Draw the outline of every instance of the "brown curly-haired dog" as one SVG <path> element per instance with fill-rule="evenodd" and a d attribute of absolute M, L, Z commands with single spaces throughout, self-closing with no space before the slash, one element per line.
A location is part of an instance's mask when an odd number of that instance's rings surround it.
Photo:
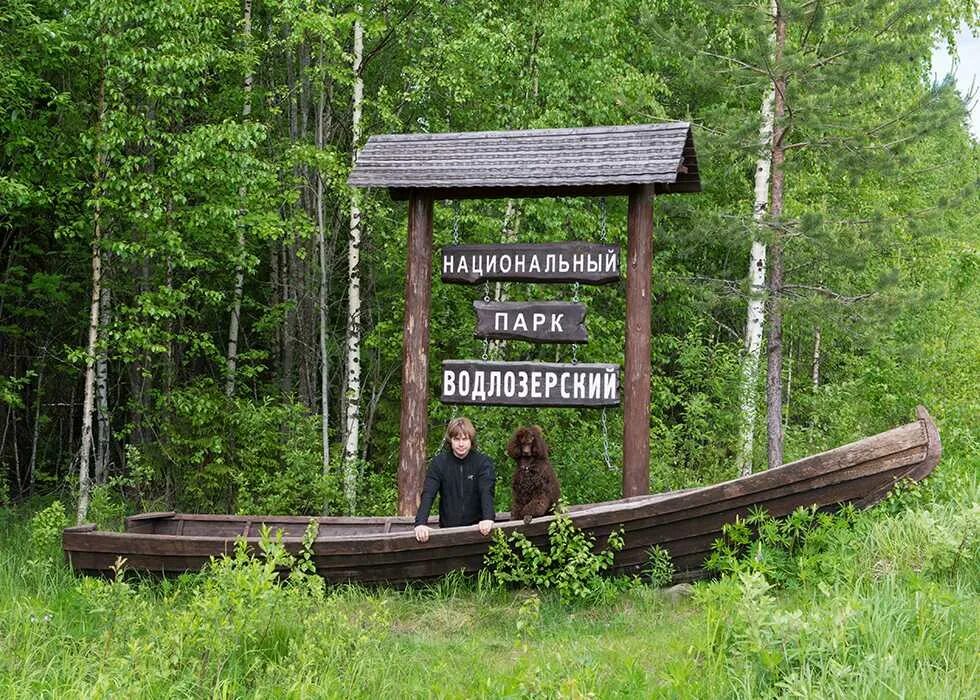
<path fill-rule="evenodd" d="M 552 511 L 558 502 L 560 491 L 559 481 L 548 459 L 548 448 L 539 426 L 520 427 L 514 434 L 507 446 L 506 453 L 518 463 L 512 481 L 512 493 L 511 516 L 515 520 L 524 518 L 525 523 L 530 523 L 533 517 L 540 517 Z"/>

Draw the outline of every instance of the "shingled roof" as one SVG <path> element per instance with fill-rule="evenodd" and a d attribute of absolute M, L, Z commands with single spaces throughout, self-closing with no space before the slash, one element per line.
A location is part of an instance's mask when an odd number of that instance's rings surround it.
<path fill-rule="evenodd" d="M 347 183 L 356 187 L 388 187 L 394 199 L 406 199 L 412 191 L 424 190 L 431 197 L 443 199 L 626 194 L 637 185 L 652 184 L 656 193 L 697 192 L 701 189 L 691 127 L 686 121 L 660 124 L 510 131 L 383 135 L 371 136 L 359 154 Z"/>

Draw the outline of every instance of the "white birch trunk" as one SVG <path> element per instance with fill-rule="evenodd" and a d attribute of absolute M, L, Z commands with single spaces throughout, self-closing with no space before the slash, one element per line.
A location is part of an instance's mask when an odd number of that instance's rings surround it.
<path fill-rule="evenodd" d="M 360 415 L 359 406 L 361 389 L 360 382 L 360 283 L 359 254 L 361 235 L 360 192 L 354 187 L 351 192 L 348 258 L 348 278 L 349 322 L 347 342 L 346 436 L 344 454 L 344 492 L 350 513 L 355 511 L 357 488 L 357 471 Z M 354 23 L 353 72 L 352 159 L 356 160 L 357 151 L 361 136 L 361 118 L 363 99 L 363 80 L 361 74 L 363 55 L 363 28 L 359 16 Z M 362 10 L 358 6 L 357 14 Z"/>
<path fill-rule="evenodd" d="M 774 90 L 770 89 L 763 102 L 761 110 L 761 124 L 759 134 L 760 154 L 756 164 L 753 215 L 756 237 L 752 244 L 749 265 L 750 292 L 745 329 L 745 354 L 742 364 L 742 379 L 740 392 L 741 426 L 738 447 L 737 463 L 741 476 L 751 474 L 753 469 L 753 458 L 754 430 L 757 410 L 756 387 L 759 375 L 761 343 L 765 318 L 765 295 L 766 245 L 760 234 L 768 211 L 771 167 L 771 145 L 774 116 Z"/>
<path fill-rule="evenodd" d="M 98 436 L 95 452 L 94 484 L 100 485 L 105 483 L 107 475 L 108 458 L 110 439 L 110 424 L 108 410 L 108 370 L 107 353 L 105 347 L 100 347 L 98 353 L 96 361 L 96 405 L 98 428 Z M 99 326 L 102 330 L 108 326 L 110 319 L 110 290 L 106 288 L 101 290 L 100 299 L 100 312 Z"/>
<path fill-rule="evenodd" d="M 235 392 L 237 364 L 237 352 L 241 306 L 244 281 L 244 263 L 240 260 L 236 267 L 235 285 L 233 295 L 233 303 L 229 329 L 227 357 L 226 395 L 231 398 Z M 250 68 L 244 78 L 244 95 L 242 113 L 243 120 L 249 118 L 251 111 L 251 99 L 253 80 L 253 74 Z M 244 0 L 243 19 L 243 31 L 245 44 L 248 48 L 251 35 L 252 0 Z M 239 222 L 237 243 L 239 255 L 244 257 L 245 251 L 245 237 L 242 222 Z M 239 197 L 244 198 L 244 190 L 239 190 Z"/>
<path fill-rule="evenodd" d="M 91 494 L 90 461 L 92 451 L 94 398 L 95 390 L 95 362 L 98 343 L 101 305 L 102 265 L 101 238 L 101 186 L 104 175 L 105 158 L 101 150 L 100 137 L 96 144 L 96 161 L 95 184 L 93 189 L 94 207 L 94 226 L 92 244 L 92 287 L 88 341 L 86 356 L 86 367 L 82 416 L 82 431 L 79 455 L 79 488 L 76 515 L 76 524 L 83 524 L 87 515 Z M 105 119 L 105 76 L 103 71 L 100 77 L 98 103 L 98 128 L 100 132 Z"/>
<path fill-rule="evenodd" d="M 812 361 L 812 387 L 815 391 L 819 387 L 820 373 L 820 356 L 821 330 L 818 325 L 814 330 L 814 345 Z"/>
<path fill-rule="evenodd" d="M 83 399 L 81 444 L 79 454 L 79 491 L 76 524 L 80 525 L 84 523 L 89 505 L 91 492 L 90 467 L 90 459 L 92 451 L 94 398 L 95 390 L 95 357 L 99 336 L 99 323 L 101 288 L 101 251 L 100 206 L 96 199 L 95 212 L 95 222 L 92 246 L 92 288 L 89 329 L 86 359 L 86 368 Z"/>

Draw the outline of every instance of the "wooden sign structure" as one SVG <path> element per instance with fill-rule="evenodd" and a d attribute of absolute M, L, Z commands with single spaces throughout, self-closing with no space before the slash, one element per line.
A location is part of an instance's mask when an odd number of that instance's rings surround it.
<path fill-rule="evenodd" d="M 512 131 L 372 136 L 361 150 L 347 183 L 355 187 L 387 187 L 393 199 L 409 201 L 401 420 L 401 450 L 398 470 L 399 514 L 412 515 L 417 509 L 426 467 L 429 321 L 431 296 L 432 208 L 435 199 L 627 196 L 630 200 L 627 226 L 625 371 L 624 375 L 623 496 L 649 493 L 650 313 L 653 220 L 652 203 L 655 194 L 701 191 L 697 160 L 690 123 L 677 122 L 663 124 Z"/>
<path fill-rule="evenodd" d="M 446 360 L 443 364 L 443 388 L 441 401 L 451 404 L 533 406 L 551 406 L 556 407 L 579 406 L 597 407 L 618 405 L 620 399 L 618 383 L 619 366 L 614 364 L 525 362 Z"/>
<path fill-rule="evenodd" d="M 553 343 L 585 343 L 589 339 L 584 323 L 587 310 L 584 304 L 577 302 L 547 301 L 521 302 L 491 302 L 475 301 L 473 305 L 477 316 L 477 325 L 474 335 L 478 338 L 505 340 L 506 339 Z"/>
<path fill-rule="evenodd" d="M 603 284 L 619 281 L 620 246 L 616 244 L 598 244 L 576 241 L 564 243 L 467 245 L 447 246 L 442 251 L 442 281 L 448 283 L 461 283 L 474 284 L 485 281 L 509 281 L 554 283 L 575 282 L 590 284 Z"/>

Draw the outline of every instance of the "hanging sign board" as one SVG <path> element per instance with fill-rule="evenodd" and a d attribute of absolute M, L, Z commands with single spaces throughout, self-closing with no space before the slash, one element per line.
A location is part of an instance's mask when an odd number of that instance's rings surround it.
<path fill-rule="evenodd" d="M 584 322 L 586 312 L 586 305 L 576 302 L 548 301 L 524 302 L 491 302 L 475 301 L 473 305 L 477 315 L 476 337 L 492 339 L 514 339 L 550 343 L 586 343 L 588 338 Z"/>
<path fill-rule="evenodd" d="M 620 400 L 618 383 L 619 367 L 613 364 L 585 364 L 451 360 L 445 360 L 443 364 L 443 385 L 441 399 L 443 403 L 453 404 L 541 406 L 570 407 L 597 407 L 618 405 Z"/>
<path fill-rule="evenodd" d="M 603 284 L 618 281 L 620 265 L 620 247 L 616 244 L 597 244 L 578 241 L 561 243 L 469 245 L 447 246 L 442 249 L 442 282 L 472 284 L 487 281 L 514 281 L 551 283 L 564 282 L 580 282 L 590 284 Z"/>

